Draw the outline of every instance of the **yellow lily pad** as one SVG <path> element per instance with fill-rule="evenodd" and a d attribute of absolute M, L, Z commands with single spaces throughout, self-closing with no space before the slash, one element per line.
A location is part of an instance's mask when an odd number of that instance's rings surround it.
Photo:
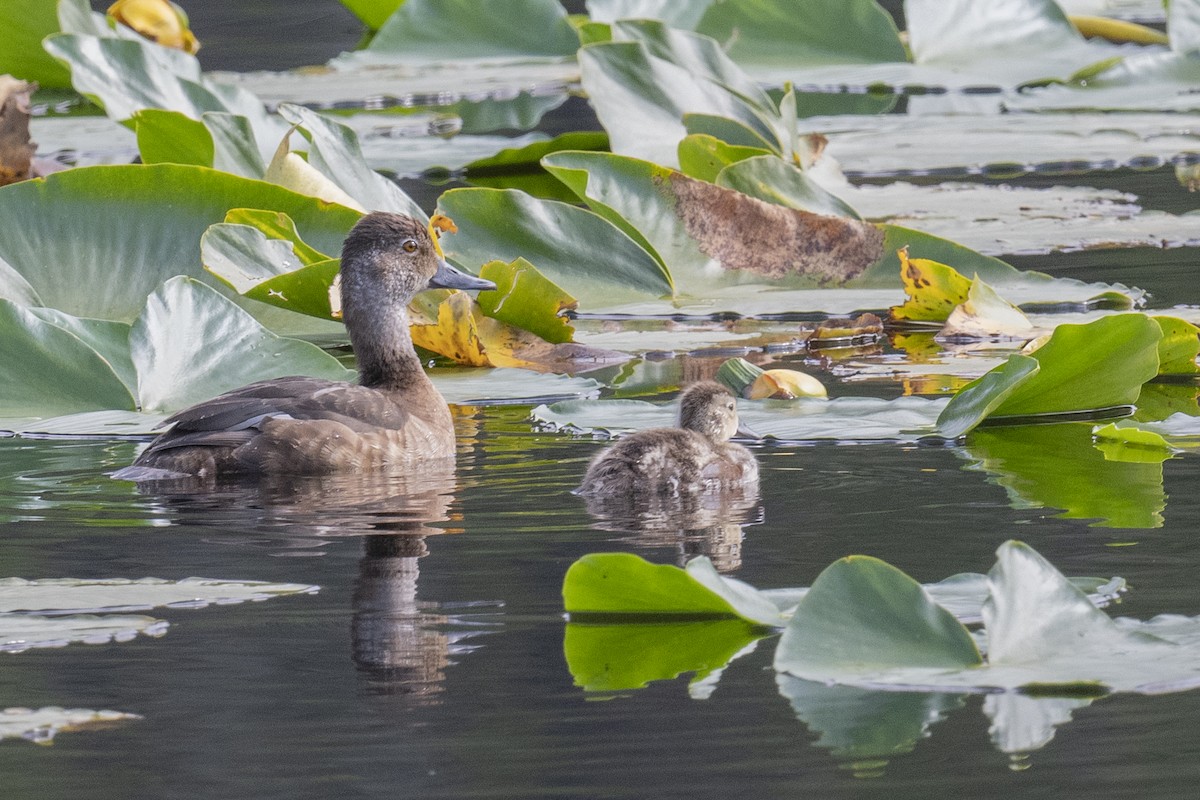
<path fill-rule="evenodd" d="M 971 281 L 949 266 L 927 259 L 909 259 L 907 248 L 902 248 L 897 252 L 901 266 L 901 277 L 907 297 L 905 303 L 890 310 L 892 319 L 898 321 L 925 322 L 945 322 L 957 306 L 968 300 Z"/>

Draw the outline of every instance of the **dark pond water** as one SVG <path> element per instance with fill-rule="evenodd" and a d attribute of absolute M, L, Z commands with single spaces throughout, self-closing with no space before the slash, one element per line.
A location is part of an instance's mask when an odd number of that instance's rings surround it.
<path fill-rule="evenodd" d="M 627 550 L 661 563 L 708 553 L 732 574 L 759 587 L 807 585 L 830 562 L 851 552 L 877 555 L 924 581 L 990 567 L 994 549 L 1009 537 L 1028 541 L 1068 575 L 1124 575 L 1133 587 L 1118 613 L 1144 618 L 1160 613 L 1200 614 L 1194 569 L 1200 561 L 1200 458 L 1189 454 L 1162 465 L 1162 492 L 1140 490 L 1146 473 L 1124 484 L 1093 463 L 1078 466 L 1085 484 L 1091 472 L 1115 505 L 1149 516 L 1165 501 L 1158 528 L 1101 527 L 1038 505 L 1037 479 L 1064 467 L 1036 451 L 1007 479 L 970 467 L 985 454 L 958 448 L 888 445 L 761 447 L 762 509 L 749 525 L 651 533 L 602 529 L 569 492 L 602 442 L 531 431 L 525 407 L 477 410 L 460 418 L 461 450 L 456 477 L 411 485 L 341 479 L 317 484 L 232 487 L 214 496 L 149 496 L 103 475 L 133 459 L 135 442 L 0 440 L 0 576 L 216 578 L 317 583 L 320 593 L 234 606 L 152 612 L 172 625 L 161 639 L 0 655 L 0 706 L 58 706 L 130 710 L 144 719 L 99 731 L 60 734 L 50 747 L 10 739 L 0 743 L 0 784 L 5 798 L 253 798 L 750 797 L 1193 798 L 1200 783 L 1200 692 L 1154 697 L 1121 695 L 1080 703 L 1051 739 L 1023 754 L 1004 753 L 990 738 L 984 697 L 942 698 L 944 718 L 908 737 L 893 735 L 910 718 L 901 707 L 818 692 L 798 711 L 778 692 L 770 638 L 728 668 L 708 698 L 690 696 L 686 677 L 598 699 L 576 687 L 563 655 L 562 575 L 574 558 L 598 550 Z M 187 4 L 214 68 L 280 67 L 319 61 L 354 42 L 357 28 L 336 2 L 194 2 Z M 1194 251 L 1129 251 L 1021 261 L 1019 266 L 1152 287 L 1159 305 L 1198 301 Z M 1163 172 L 1128 175 L 1130 191 L 1171 196 L 1163 205 L 1184 211 L 1188 200 Z"/>

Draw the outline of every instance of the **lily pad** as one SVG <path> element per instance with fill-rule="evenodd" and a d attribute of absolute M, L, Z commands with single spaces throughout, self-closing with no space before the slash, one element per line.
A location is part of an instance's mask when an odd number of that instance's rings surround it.
<path fill-rule="evenodd" d="M 231 208 L 261 208 L 288 213 L 316 250 L 338 253 L 343 237 L 361 215 L 352 210 L 329 204 L 268 184 L 201 167 L 169 164 L 81 167 L 0 189 L 0 211 L 9 224 L 23 230 L 25 235 L 0 240 L 0 257 L 27 280 L 42 304 L 79 316 L 130 322 L 140 313 L 146 298 L 163 281 L 178 274 L 201 277 L 200 238 L 210 224 L 221 222 Z"/>
<path fill-rule="evenodd" d="M 44 88 L 66 88 L 70 86 L 69 72 L 43 50 L 41 44 L 43 37 L 60 30 L 56 10 L 56 0 L 31 0 L 20 4 L 7 3 L 0 7 L 0 29 L 3 33 L 0 42 L 0 74 L 8 74 L 22 80 L 35 81 Z"/>
<path fill-rule="evenodd" d="M 565 12 L 556 0 L 485 0 L 482 4 L 477 0 L 406 0 L 382 25 L 365 50 L 342 56 L 342 63 L 362 61 L 414 64 L 460 60 L 479 60 L 494 61 L 508 59 L 562 58 L 572 56 L 578 46 L 578 39 L 569 23 Z"/>
<path fill-rule="evenodd" d="M 880 668 L 928 670 L 970 669 L 983 663 L 973 638 L 950 613 L 933 602 L 918 583 L 894 567 L 871 557 L 856 556 L 842 559 L 825 569 L 798 605 L 781 638 L 775 656 L 775 669 L 809 680 L 839 683 L 845 674 L 871 673 Z"/>
<path fill-rule="evenodd" d="M 1084 325 L 1059 325 L 1045 344 L 1028 354 L 1010 357 L 1009 362 L 959 390 L 939 419 L 939 431 L 952 438 L 966 433 L 986 418 L 1101 410 L 1135 403 L 1142 385 L 1158 373 L 1158 346 L 1162 331 L 1151 318 L 1140 314 L 1119 314 Z M 1037 362 L 1038 370 L 1031 370 L 1027 358 Z"/>
<path fill-rule="evenodd" d="M 622 231 L 597 215 L 564 203 L 538 200 L 518 191 L 486 189 L 454 189 L 439 197 L 438 210 L 458 222 L 459 232 L 445 237 L 442 244 L 448 258 L 476 268 L 492 260 L 511 261 L 523 257 L 581 302 L 599 296 L 615 304 L 639 296 L 672 294 L 672 282 L 660 264 Z M 597 269 L 596 258 L 602 252 L 604 269 Z M 495 225 L 494 220 L 504 220 L 504 225 Z"/>
<path fill-rule="evenodd" d="M 60 614 L 118 614 L 160 608 L 201 608 L 211 605 L 225 605 L 251 601 L 260 601 L 284 595 L 315 593 L 319 587 L 309 585 L 252 581 L 227 581 L 204 578 L 188 578 L 174 581 L 155 578 L 132 579 L 83 579 L 65 578 L 30 580 L 19 578 L 0 578 L 0 613 L 24 611 Z"/>
<path fill-rule="evenodd" d="M 39 743 L 50 743 L 58 733 L 108 727 L 114 724 L 143 718 L 136 714 L 107 710 L 71 709 L 49 706 L 38 709 L 22 708 L 7 708 L 0 711 L 0 739 L 19 738 Z"/>
<path fill-rule="evenodd" d="M 220 294 L 195 280 L 180 276 L 170 280 L 147 299 L 146 309 L 131 329 L 130 342 L 133 360 L 138 370 L 139 408 L 151 411 L 172 411 L 258 380 L 301 374 L 346 381 L 354 376 L 335 359 L 311 343 L 276 336 Z M 223 342 L 222 348 L 210 348 L 207 342 Z"/>
<path fill-rule="evenodd" d="M 156 637 L 166 634 L 168 623 L 151 617 L 138 615 L 78 615 L 59 617 L 47 617 L 34 615 L 0 614 L 0 652 L 17 653 L 32 649 L 62 647 L 72 643 L 102 644 L 115 641 L 128 641 L 140 634 Z"/>
<path fill-rule="evenodd" d="M 683 570 L 670 565 L 654 565 L 635 555 L 623 553 L 598 553 L 586 556 L 573 563 L 563 580 L 564 608 L 576 621 L 604 616 L 611 617 L 645 616 L 666 619 L 682 616 L 697 619 L 737 619 L 757 625 L 778 626 L 783 623 L 776 606 L 747 584 L 720 575 L 706 557 L 692 559 Z"/>
<path fill-rule="evenodd" d="M 776 668 L 800 677 L 899 690 L 924 691 L 934 688 L 973 691 L 997 690 L 1078 693 L 1084 692 L 1127 691 L 1145 693 L 1183 690 L 1200 685 L 1200 669 L 1190 649 L 1199 641 L 1200 619 L 1163 616 L 1147 622 L 1110 619 L 1088 601 L 1084 594 L 1027 545 L 1009 541 L 999 548 L 997 564 L 989 574 L 989 600 L 984 607 L 987 661 L 986 666 L 963 656 L 961 664 L 922 664 L 906 657 L 911 648 L 928 647 L 929 641 L 918 634 L 897 641 L 898 656 L 885 666 L 874 653 L 827 659 L 810 649 L 798 650 L 794 631 L 808 639 L 814 635 L 800 610 L 793 617 L 777 651 Z M 895 630 L 926 631 L 927 608 L 919 601 L 900 611 Z M 887 614 L 894 606 L 889 595 L 872 602 L 864 614 Z M 835 608 L 845 603 L 856 609 L 862 598 L 848 594 L 830 593 Z M 855 581 L 869 580 L 879 568 L 870 564 L 856 569 Z M 937 644 L 955 639 L 956 633 L 944 633 Z M 869 632 L 870 624 L 855 628 Z M 921 657 L 930 661 L 927 650 Z"/>
<path fill-rule="evenodd" d="M 739 418 L 757 433 L 783 442 L 838 441 L 915 440 L 932 432 L 933 423 L 946 401 L 911 397 L 888 400 L 865 397 L 840 397 L 832 399 L 770 400 L 739 404 Z M 535 407 L 531 413 L 535 421 L 552 429 L 573 432 L 605 431 L 609 433 L 655 427 L 674 426 L 674 408 L 635 400 L 580 400 L 562 402 Z"/>
<path fill-rule="evenodd" d="M 83 410 L 118 409 L 132 410 L 135 406 L 133 387 L 127 386 L 111 364 L 94 348 L 73 332 L 7 300 L 0 300 L 0 350 L 0 374 L 0 407 L 4 416 L 50 416 Z M 116 331 L 106 331 L 115 346 L 128 337 L 128 327 L 118 323 Z"/>

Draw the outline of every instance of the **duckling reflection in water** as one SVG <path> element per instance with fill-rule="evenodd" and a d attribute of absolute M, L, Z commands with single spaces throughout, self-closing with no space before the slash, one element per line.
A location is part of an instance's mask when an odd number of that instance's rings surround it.
<path fill-rule="evenodd" d="M 439 459 L 453 459 L 455 446 L 454 426 L 446 402 L 425 374 L 410 338 L 407 306 L 417 292 L 429 288 L 496 289 L 495 284 L 458 271 L 446 263 L 427 228 L 409 216 L 376 211 L 363 217 L 351 230 L 344 244 L 341 261 L 343 317 L 360 370 L 359 384 L 299 376 L 277 378 L 254 383 L 178 412 L 165 422 L 171 426 L 142 453 L 132 465 L 113 474 L 115 478 L 140 482 L 233 474 L 313 474 L 404 470 Z"/>

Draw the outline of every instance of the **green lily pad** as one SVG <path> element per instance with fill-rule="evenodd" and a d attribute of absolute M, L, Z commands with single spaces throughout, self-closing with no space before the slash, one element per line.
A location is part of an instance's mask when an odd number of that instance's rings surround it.
<path fill-rule="evenodd" d="M 927 603 L 918 598 L 900 606 L 894 590 L 865 604 L 863 596 L 830 592 L 830 615 L 845 606 L 868 617 L 851 632 L 839 625 L 836 640 L 821 639 L 823 617 L 816 616 L 817 628 L 809 627 L 799 609 L 787 628 L 776 655 L 776 668 L 790 674 L 844 684 L 921 691 L 941 689 L 1059 692 L 1073 695 L 1119 691 L 1150 693 L 1200 687 L 1200 668 L 1191 650 L 1200 642 L 1200 620 L 1168 615 L 1145 622 L 1129 619 L 1112 620 L 1089 602 L 1084 594 L 1027 545 L 1010 541 L 999 547 L 997 564 L 989 574 L 989 599 L 984 608 L 987 660 L 986 666 L 953 652 L 939 665 L 929 649 Z M 845 641 L 857 641 L 857 632 L 870 633 L 878 618 L 893 613 L 899 615 L 890 630 L 864 640 L 877 646 L 860 653 Z M 861 582 L 874 576 L 879 568 L 873 565 L 847 572 L 850 579 Z M 821 646 L 797 647 L 805 641 L 819 641 Z M 946 633 L 934 647 L 958 635 Z M 896 636 L 897 631 L 913 631 L 913 636 Z M 790 636 L 799 629 L 803 638 Z"/>
<path fill-rule="evenodd" d="M 1141 314 L 1118 314 L 1083 325 L 1059 325 L 1045 344 L 1027 355 L 1012 356 L 1006 363 L 961 389 L 939 417 L 939 431 L 951 438 L 962 435 L 987 418 L 1101 410 L 1132 404 L 1137 400 L 1142 385 L 1158 373 L 1158 345 L 1162 335 L 1160 327 L 1149 317 Z M 1035 372 L 1025 359 L 1036 361 L 1038 368 Z"/>
<path fill-rule="evenodd" d="M 135 113 L 131 119 L 137 135 L 138 148 L 143 164 L 166 163 L 187 164 L 209 167 L 254 179 L 262 179 L 266 169 L 262 156 L 257 147 L 253 130 L 245 117 L 224 112 L 209 111 L 202 113 L 198 122 L 180 112 L 151 108 L 146 108 Z"/>
<path fill-rule="evenodd" d="M 24 236 L 0 239 L 0 257 L 26 280 L 42 304 L 79 316 L 130 322 L 139 314 L 147 296 L 163 281 L 175 275 L 201 276 L 200 237 L 211 224 L 221 222 L 230 208 L 260 208 L 288 213 L 316 250 L 338 253 L 345 234 L 361 215 L 356 211 L 329 204 L 268 184 L 201 167 L 160 164 L 79 168 L 0 188 L 0 211 L 9 224 L 24 231 Z"/>
<path fill-rule="evenodd" d="M 67 88 L 71 85 L 68 71 L 44 51 L 41 45 L 43 37 L 60 30 L 56 10 L 56 0 L 32 0 L 19 4 L 7 3 L 0 7 L 0 64 L 0 74 L 8 74 L 25 81 L 35 81 L 44 88 Z"/>
<path fill-rule="evenodd" d="M 523 257 L 581 302 L 600 296 L 614 304 L 646 295 L 670 295 L 674 289 L 662 265 L 623 232 L 599 216 L 563 203 L 538 200 L 518 191 L 486 189 L 454 189 L 440 196 L 437 209 L 457 222 L 459 232 L 442 238 L 446 256 L 474 269 L 492 260 L 511 261 Z"/>
<path fill-rule="evenodd" d="M 70 330 L 7 300 L 0 300 L 0 362 L 3 378 L 0 382 L 0 408 L 4 416 L 53 416 L 69 412 L 118 408 L 132 410 L 135 406 L 132 390 L 107 360 L 92 346 Z M 120 325 L 123 330 L 107 329 L 105 335 L 128 338 L 128 326 Z"/>
<path fill-rule="evenodd" d="M 563 593 L 565 610 L 577 621 L 603 616 L 614 617 L 644 616 L 665 619 L 682 616 L 697 619 L 739 619 L 756 625 L 779 626 L 782 621 L 776 606 L 747 584 L 720 576 L 707 558 L 700 557 L 689 561 L 685 570 L 671 565 L 654 565 L 635 555 L 624 553 L 595 553 L 575 561 L 564 576 Z"/>
<path fill-rule="evenodd" d="M 285 104 L 278 109 L 282 117 L 297 125 L 309 143 L 307 163 L 323 174 L 366 209 L 388 211 L 406 214 L 422 220 L 427 218 L 421 207 L 393 182 L 368 167 L 365 161 L 356 135 L 352 129 L 336 121 L 300 106 Z"/>
<path fill-rule="evenodd" d="M 561 58 L 573 55 L 578 46 L 578 39 L 567 20 L 566 13 L 556 0 L 437 0 L 406 0 L 382 25 L 366 50 L 342 56 L 342 62 L 365 61 L 412 64 L 461 60 L 488 60 L 550 58 Z"/>
<path fill-rule="evenodd" d="M 853 556 L 839 560 L 824 570 L 798 605 L 781 638 L 775 655 L 775 669 L 809 680 L 835 682 L 846 675 L 883 669 L 949 670 L 974 668 L 983 663 L 973 638 L 949 612 L 932 602 L 919 584 L 894 567 L 871 557 Z"/>
<path fill-rule="evenodd" d="M 802 170 L 775 155 L 761 155 L 740 160 L 722 169 L 715 181 L 717 185 L 737 191 L 754 198 L 786 207 L 821 214 L 859 219 L 859 215 L 852 207 L 808 177 Z"/>
<path fill-rule="evenodd" d="M 479 293 L 477 301 L 484 314 L 531 332 L 548 342 L 557 343 L 570 342 L 573 338 L 573 327 L 563 313 L 577 306 L 577 301 L 540 273 L 534 266 L 524 259 L 518 259 L 508 264 L 498 261 L 485 264 L 480 271 L 480 277 L 495 283 L 498 288 Z"/>
<path fill-rule="evenodd" d="M 146 308 L 131 330 L 130 339 L 133 361 L 138 370 L 138 395 L 140 409 L 154 411 L 169 411 L 179 409 L 258 380 L 300 374 L 346 381 L 354 376 L 334 358 L 308 342 L 276 336 L 219 293 L 193 279 L 180 276 L 169 280 L 147 299 Z M 220 349 L 207 346 L 208 342 L 222 342 Z"/>

